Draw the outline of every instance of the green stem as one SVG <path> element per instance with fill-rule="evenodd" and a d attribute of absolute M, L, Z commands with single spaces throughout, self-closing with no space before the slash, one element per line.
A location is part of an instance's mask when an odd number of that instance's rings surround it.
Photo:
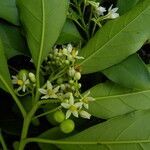
<path fill-rule="evenodd" d="M 93 25 L 92 33 L 91 37 L 93 37 L 95 32 L 96 27 L 96 23 L 94 21 L 94 27 Z"/>
<path fill-rule="evenodd" d="M 65 144 L 69 145 L 67 144 L 72 145 L 95 145 L 99 144 L 104 145 L 121 144 L 131 144 L 146 143 L 150 143 L 150 140 L 133 140 L 127 141 L 129 140 L 121 141 L 97 141 L 99 140 L 95 141 L 69 141 L 65 140 L 67 141 L 59 140 L 53 140 L 38 138 L 29 138 L 25 140 L 26 144 L 28 143 L 35 142 L 39 143 L 52 144 Z"/>
<path fill-rule="evenodd" d="M 23 150 L 25 146 L 26 145 L 25 140 L 27 137 L 28 132 L 30 124 L 32 120 L 32 118 L 37 110 L 40 106 L 41 105 L 46 104 L 52 101 L 50 100 L 46 100 L 42 101 L 39 101 L 33 106 L 31 110 L 26 116 L 24 119 L 22 130 L 20 143 L 19 146 L 19 150 Z"/>
<path fill-rule="evenodd" d="M 19 150 L 23 150 L 26 144 L 25 145 L 25 140 L 27 136 L 29 128 L 32 118 L 34 115 L 39 106 L 39 103 L 36 103 L 31 110 L 26 116 L 24 120 L 23 125 L 21 136 L 21 140 L 19 146 Z"/>
<path fill-rule="evenodd" d="M 23 106 L 18 98 L 15 94 L 11 87 L 7 84 L 1 75 L 0 74 L 0 79 L 8 91 L 10 93 L 14 100 L 21 112 L 23 117 L 25 118 L 26 114 L 26 112 Z"/>
<path fill-rule="evenodd" d="M 54 112 L 58 110 L 58 109 L 62 107 L 60 106 L 58 107 L 43 113 L 34 117 L 33 120 L 44 116 Z"/>
<path fill-rule="evenodd" d="M 5 142 L 1 132 L 1 129 L 0 132 L 0 142 L 3 148 L 3 150 L 8 150 L 8 149 Z"/>

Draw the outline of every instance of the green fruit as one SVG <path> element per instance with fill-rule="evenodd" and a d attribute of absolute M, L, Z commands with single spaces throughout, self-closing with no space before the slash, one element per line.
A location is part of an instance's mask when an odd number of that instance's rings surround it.
<path fill-rule="evenodd" d="M 59 123 L 63 122 L 65 118 L 65 114 L 61 111 L 57 111 L 53 114 L 55 115 L 53 116 L 55 121 Z"/>
<path fill-rule="evenodd" d="M 18 75 L 19 79 L 23 79 L 24 74 L 27 78 L 28 77 L 29 71 L 27 70 L 23 69 L 19 71 Z"/>
<path fill-rule="evenodd" d="M 73 120 L 69 119 L 66 119 L 68 120 L 64 120 L 60 125 L 60 128 L 62 132 L 67 134 L 68 133 L 72 132 L 74 130 L 75 126 L 75 124 Z"/>

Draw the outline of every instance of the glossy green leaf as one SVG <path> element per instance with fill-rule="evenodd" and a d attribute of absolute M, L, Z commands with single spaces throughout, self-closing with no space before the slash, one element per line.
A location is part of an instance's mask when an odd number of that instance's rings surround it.
<path fill-rule="evenodd" d="M 67 20 L 66 23 L 65 23 L 63 28 L 57 41 L 58 44 L 62 44 L 71 43 L 78 44 L 81 40 L 82 39 L 79 33 L 79 32 L 74 24 L 71 20 Z"/>
<path fill-rule="evenodd" d="M 20 29 L 17 27 L 12 26 L 8 25 L 0 24 L 0 36 L 2 40 L 4 48 L 4 49 L 6 56 L 8 59 L 14 56 L 19 55 L 29 55 L 29 52 L 27 46 L 26 46 L 24 38 L 21 36 Z"/>
<path fill-rule="evenodd" d="M 149 140 L 150 132 L 150 124 L 149 126 L 150 120 L 150 110 L 145 110 L 147 111 L 141 111 L 122 116 L 109 120 L 105 122 L 92 127 L 74 136 L 65 139 L 63 139 L 69 143 L 67 144 L 63 144 L 57 146 L 62 150 L 91 150 L 149 150 L 150 148 L 150 138 Z"/>
<path fill-rule="evenodd" d="M 94 87 L 90 89 L 91 95 L 96 100 L 90 103 L 89 112 L 93 115 L 97 117 L 107 119 L 116 116 L 125 114 L 133 111 L 140 110 L 149 109 L 150 107 L 150 90 L 137 90 L 127 89 L 116 84 L 110 82 L 106 82 L 106 83 L 99 84 Z"/>
<path fill-rule="evenodd" d="M 103 70 L 120 62 L 135 52 L 140 49 L 140 48 L 149 37 L 150 35 L 150 30 L 149 25 L 150 27 L 150 21 L 149 17 L 150 13 L 150 2 L 149 0 L 145 0 L 140 3 L 136 7 L 126 14 L 118 18 L 107 23 L 103 28 L 98 31 L 95 35 L 81 51 L 80 55 L 86 58 L 80 62 L 78 63 L 82 66 L 83 73 L 90 73 L 99 71 Z"/>
<path fill-rule="evenodd" d="M 5 87 L 7 86 L 10 87 L 12 87 L 11 81 L 8 69 L 7 63 L 3 49 L 3 46 L 1 40 L 0 43 L 0 62 L 1 60 L 0 65 L 0 87 L 5 90 L 7 91 L 9 89 Z"/>
<path fill-rule="evenodd" d="M 24 29 L 26 33 L 27 40 L 33 59 L 34 62 L 37 68 L 39 68 L 42 62 L 49 52 L 56 41 L 60 33 L 65 21 L 67 12 L 67 6 L 68 1 L 66 0 L 18 0 L 17 2 L 19 9 L 21 22 L 22 22 Z"/>
<path fill-rule="evenodd" d="M 125 13 L 126 13 L 137 4 L 140 0 L 118 0 L 117 7 L 120 9 L 118 10 L 120 15 L 124 14 Z"/>
<path fill-rule="evenodd" d="M 102 72 L 111 80 L 121 85 L 129 88 L 144 89 L 150 89 L 150 75 L 148 70 L 146 66 L 142 60 L 141 60 L 136 54 L 129 57 L 125 60 L 122 62 L 107 69 Z"/>
<path fill-rule="evenodd" d="M 1 18 L 8 21 L 9 22 L 13 23 L 11 24 L 19 25 L 18 12 L 16 5 L 16 0 L 0 0 L 0 18 Z"/>

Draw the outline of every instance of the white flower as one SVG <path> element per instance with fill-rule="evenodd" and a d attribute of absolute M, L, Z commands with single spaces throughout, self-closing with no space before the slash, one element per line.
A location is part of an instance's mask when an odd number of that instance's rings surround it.
<path fill-rule="evenodd" d="M 48 89 L 39 88 L 41 89 L 39 89 L 40 93 L 44 94 L 45 95 L 40 98 L 42 99 L 54 98 L 58 98 L 58 97 L 57 93 L 60 87 L 58 86 L 54 88 L 53 87 L 51 83 L 49 82 L 51 81 L 47 81 L 46 87 L 47 86 L 46 88 Z"/>
<path fill-rule="evenodd" d="M 118 9 L 117 7 L 112 9 L 113 5 L 112 4 L 108 10 L 107 18 L 114 19 L 120 16 L 118 15 L 120 14 L 116 13 Z"/>
<path fill-rule="evenodd" d="M 90 119 L 91 116 L 92 115 L 87 112 L 83 110 L 82 110 L 80 111 L 79 112 L 79 113 L 82 118 Z"/>
<path fill-rule="evenodd" d="M 72 58 L 77 59 L 84 59 L 84 57 L 80 56 L 78 56 L 78 51 L 74 49 L 71 51 L 71 54 Z"/>
<path fill-rule="evenodd" d="M 78 51 L 74 49 L 76 48 L 72 48 L 74 47 L 70 44 L 69 44 L 65 47 L 64 45 L 62 52 L 66 57 L 67 55 L 67 59 L 70 61 L 74 61 L 74 59 L 84 59 L 84 57 L 78 56 Z"/>
<path fill-rule="evenodd" d="M 98 15 L 104 15 L 104 12 L 106 12 L 106 8 L 101 6 L 99 7 L 97 7 L 96 11 Z"/>
<path fill-rule="evenodd" d="M 89 102 L 91 102 L 95 100 L 93 97 L 88 97 L 90 93 L 90 91 L 86 93 L 81 100 L 81 102 L 82 102 L 84 107 L 87 109 L 89 108 Z"/>
<path fill-rule="evenodd" d="M 67 48 L 68 52 L 70 52 L 71 54 L 71 52 L 73 48 L 74 47 L 70 44 L 68 44 L 66 48 Z"/>
<path fill-rule="evenodd" d="M 73 93 L 70 93 L 70 97 L 69 100 L 68 100 L 65 102 L 61 103 L 61 106 L 65 108 L 66 109 L 68 109 L 66 113 L 66 119 L 68 119 L 71 115 L 72 114 L 76 117 L 78 117 L 79 109 L 83 108 L 82 107 L 82 102 L 78 102 L 76 103 L 74 102 L 74 98 L 72 94 Z"/>
<path fill-rule="evenodd" d="M 20 86 L 19 87 L 17 90 L 18 91 L 22 90 L 24 93 L 26 91 L 27 87 L 30 83 L 29 78 L 28 80 L 25 74 L 23 74 L 23 76 L 22 81 L 20 78 L 19 80 L 17 76 L 12 76 L 13 80 L 12 78 L 12 83 Z"/>

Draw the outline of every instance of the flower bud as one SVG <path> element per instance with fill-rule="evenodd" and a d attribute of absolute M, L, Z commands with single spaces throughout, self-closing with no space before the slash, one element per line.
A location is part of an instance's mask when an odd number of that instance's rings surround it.
<path fill-rule="evenodd" d="M 31 71 L 29 74 L 29 78 L 34 84 L 36 81 L 36 80 L 35 76 Z"/>
<path fill-rule="evenodd" d="M 29 71 L 25 69 L 23 69 L 19 71 L 18 75 L 19 79 L 21 79 L 22 81 L 23 77 L 24 76 L 28 77 Z"/>
<path fill-rule="evenodd" d="M 65 64 L 68 65 L 70 64 L 69 60 L 65 60 Z"/>
<path fill-rule="evenodd" d="M 58 78 L 57 80 L 57 84 L 62 84 L 63 82 L 63 78 Z"/>
<path fill-rule="evenodd" d="M 66 88 L 67 87 L 63 84 L 60 85 L 61 90 L 65 90 Z"/>
<path fill-rule="evenodd" d="M 64 55 L 67 55 L 68 52 L 66 48 L 64 48 L 62 52 L 63 52 Z"/>
<path fill-rule="evenodd" d="M 72 86 L 74 83 L 74 81 L 73 80 L 69 80 L 69 82 Z"/>
<path fill-rule="evenodd" d="M 74 68 L 73 67 L 69 69 L 68 74 L 70 77 L 74 77 L 75 73 L 76 72 Z"/>
<path fill-rule="evenodd" d="M 80 72 L 76 72 L 74 76 L 75 80 L 80 80 L 81 77 L 81 73 Z"/>

